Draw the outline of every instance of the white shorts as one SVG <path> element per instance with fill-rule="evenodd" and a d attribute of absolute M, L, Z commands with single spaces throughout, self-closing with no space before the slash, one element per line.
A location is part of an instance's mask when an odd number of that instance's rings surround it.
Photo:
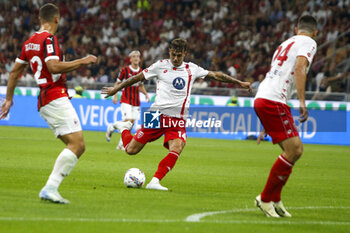
<path fill-rule="evenodd" d="M 123 103 L 121 103 L 122 119 L 123 120 L 129 119 L 138 120 L 140 117 L 140 107 L 138 106 L 134 106 L 129 104 Z"/>
<path fill-rule="evenodd" d="M 48 104 L 40 108 L 40 114 L 43 119 L 45 119 L 48 124 L 53 131 L 56 137 L 80 131 L 82 131 L 80 121 L 77 114 L 68 97 L 63 97 L 52 101 Z"/>

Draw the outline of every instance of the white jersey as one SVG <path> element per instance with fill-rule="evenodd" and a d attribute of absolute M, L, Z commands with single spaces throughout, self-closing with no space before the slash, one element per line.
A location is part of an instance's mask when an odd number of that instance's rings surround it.
<path fill-rule="evenodd" d="M 290 98 L 293 90 L 295 90 L 295 86 L 294 73 L 295 68 L 296 60 L 298 56 L 303 56 L 308 59 L 309 64 L 306 71 L 307 73 L 310 67 L 314 56 L 317 50 L 317 45 L 315 41 L 310 37 L 302 35 L 296 35 L 283 42 L 274 53 L 269 72 L 266 74 L 265 78 L 259 86 L 258 91 L 255 98 L 262 98 L 287 104 L 287 102 Z"/>
<path fill-rule="evenodd" d="M 206 70 L 193 63 L 189 63 L 183 62 L 181 66 L 177 67 L 174 66 L 169 59 L 160 60 L 153 64 L 148 68 L 142 71 L 146 80 L 147 80 L 155 77 L 157 86 L 155 101 L 151 106 L 151 110 L 158 110 L 165 115 L 182 118 L 187 116 L 190 102 L 190 94 L 194 81 L 198 78 L 203 78 L 208 75 L 209 71 Z"/>

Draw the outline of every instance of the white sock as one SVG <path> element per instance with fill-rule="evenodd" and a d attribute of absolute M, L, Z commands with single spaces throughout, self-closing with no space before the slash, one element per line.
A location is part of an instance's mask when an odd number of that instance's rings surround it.
<path fill-rule="evenodd" d="M 77 156 L 70 150 L 66 148 L 59 154 L 59 155 L 57 159 L 56 160 L 53 170 L 46 184 L 46 186 L 52 186 L 56 188 L 58 188 L 61 183 L 65 177 L 69 174 L 74 167 L 78 160 Z"/>
<path fill-rule="evenodd" d="M 150 182 L 151 183 L 159 183 L 159 179 L 155 177 L 154 176 Z"/>
<path fill-rule="evenodd" d="M 123 147 L 123 141 L 121 137 L 118 144 L 118 147 Z"/>

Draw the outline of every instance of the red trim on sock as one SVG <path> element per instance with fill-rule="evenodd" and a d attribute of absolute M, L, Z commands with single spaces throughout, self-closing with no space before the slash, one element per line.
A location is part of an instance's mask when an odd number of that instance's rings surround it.
<path fill-rule="evenodd" d="M 130 130 L 125 129 L 121 134 L 122 139 L 125 150 L 127 150 L 128 145 L 132 139 L 133 137 L 130 131 Z"/>
<path fill-rule="evenodd" d="M 281 154 L 279 157 L 280 157 L 282 161 L 286 163 L 288 165 L 292 167 L 294 166 L 294 163 L 293 163 L 288 160 Z"/>
<path fill-rule="evenodd" d="M 180 154 L 174 151 L 170 151 L 166 157 L 160 162 L 157 170 L 154 176 L 160 180 L 162 180 L 167 173 L 171 170 L 172 170 L 175 165 L 177 160 Z"/>

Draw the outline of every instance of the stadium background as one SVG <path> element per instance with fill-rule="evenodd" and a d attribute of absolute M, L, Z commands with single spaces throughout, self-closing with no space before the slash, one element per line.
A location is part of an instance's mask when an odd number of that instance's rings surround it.
<path fill-rule="evenodd" d="M 349 146 L 341 146 L 304 144 L 305 154 L 295 167 L 293 174 L 284 191 L 283 201 L 293 215 L 291 219 L 267 219 L 253 204 L 254 198 L 262 189 L 271 165 L 281 150 L 269 142 L 258 145 L 253 141 L 208 139 L 190 137 L 175 169 L 161 182 L 170 188 L 171 192 L 154 192 L 147 190 L 126 189 L 122 181 L 125 171 L 135 166 L 145 172 L 147 179 L 153 176 L 158 163 L 167 152 L 162 146 L 162 139 L 148 144 L 138 156 L 130 157 L 115 149 L 115 143 L 106 143 L 104 132 L 106 125 L 120 109 L 109 100 L 102 100 L 99 89 L 103 86 L 112 84 L 121 67 L 128 64 L 127 52 L 137 47 L 143 54 L 143 68 L 158 59 L 167 57 L 167 42 L 178 35 L 189 40 L 190 50 L 187 59 L 197 63 L 208 69 L 221 70 L 254 83 L 255 89 L 269 65 L 272 54 L 279 43 L 293 33 L 297 18 L 304 13 L 311 13 L 319 20 L 318 53 L 308 76 L 307 91 L 307 104 L 312 118 L 321 113 L 320 122 L 336 131 L 336 127 L 343 126 L 338 132 L 322 132 L 317 140 L 337 144 L 349 143 L 350 124 L 349 115 L 349 28 L 350 1 L 289 1 L 285 0 L 255 1 L 214 1 L 169 0 L 163 1 L 95 1 L 91 0 L 51 1 L 23 1 L 0 0 L 0 103 L 6 92 L 6 85 L 13 62 L 19 54 L 23 43 L 38 27 L 37 15 L 39 6 L 46 2 L 53 2 L 60 6 L 62 18 L 58 36 L 67 61 L 92 53 L 98 56 L 99 64 L 81 69 L 68 75 L 70 95 L 74 95 L 74 87 L 80 85 L 84 87 L 83 99 L 71 99 L 84 125 L 84 133 L 87 149 L 84 155 L 59 190 L 72 203 L 67 206 L 56 206 L 38 200 L 38 193 L 51 171 L 53 163 L 63 146 L 54 136 L 40 117 L 36 109 L 36 97 L 38 92 L 30 71 L 24 73 L 15 92 L 15 100 L 8 119 L 0 120 L 0 232 L 153 232 L 296 232 L 300 233 L 321 232 L 349 232 L 350 202 L 347 195 L 350 191 L 349 166 Z M 196 84 L 191 102 L 195 108 L 214 109 L 218 107 L 240 114 L 252 106 L 252 96 L 228 85 L 206 80 Z M 145 86 L 153 98 L 155 85 L 150 81 Z M 188 220 L 192 215 L 210 213 L 197 221 Z M 240 107 L 227 106 L 233 97 Z M 345 124 L 334 116 L 342 116 L 347 116 Z M 296 108 L 298 102 L 295 98 L 288 103 Z M 116 135 L 111 139 L 115 142 L 120 138 Z M 144 107 L 146 100 L 141 96 Z M 11 127 L 23 125 L 32 127 Z M 340 132 L 346 126 L 347 132 Z"/>
<path fill-rule="evenodd" d="M 350 84 L 349 79 L 349 60 L 350 5 L 348 0 L 306 1 L 269 0 L 257 1 L 222 0 L 218 1 L 173 0 L 157 1 L 138 0 L 45 1 L 41 0 L 27 1 L 11 1 L 1 0 L 0 5 L 0 55 L 1 85 L 6 85 L 7 79 L 15 59 L 20 53 L 22 44 L 39 26 L 37 15 L 39 6 L 46 2 L 54 2 L 59 6 L 61 14 L 60 28 L 57 35 L 67 61 L 84 56 L 89 53 L 97 55 L 100 64 L 69 73 L 70 87 L 80 85 L 87 89 L 98 89 L 103 85 L 114 82 L 121 68 L 128 64 L 128 53 L 135 48 L 142 52 L 142 67 L 145 68 L 156 60 L 167 57 L 167 42 L 176 37 L 186 38 L 189 43 L 189 53 L 187 58 L 207 69 L 224 71 L 240 79 L 252 82 L 256 88 L 268 69 L 273 52 L 281 42 L 294 34 L 294 28 L 299 16 L 308 13 L 314 15 L 319 23 L 319 33 L 317 38 L 318 50 L 313 66 L 308 76 L 307 89 L 309 98 L 349 101 Z M 196 83 L 194 93 L 216 95 L 242 95 L 246 93 L 232 90 L 232 84 L 208 81 Z M 21 85 L 35 86 L 30 71 L 23 75 Z M 153 82 L 147 82 L 146 86 L 150 92 L 155 88 Z"/>
<path fill-rule="evenodd" d="M 102 86 L 113 84 L 121 68 L 129 64 L 128 53 L 136 48 L 142 52 L 142 68 L 145 68 L 157 60 L 168 57 L 167 50 L 168 42 L 177 37 L 187 38 L 189 45 L 189 52 L 185 60 L 194 62 L 209 70 L 221 70 L 239 79 L 253 83 L 254 91 L 250 94 L 230 84 L 207 80 L 199 80 L 194 84 L 191 102 L 194 106 L 205 105 L 220 107 L 229 105 L 251 107 L 255 92 L 268 69 L 274 51 L 278 44 L 294 34 L 294 28 L 300 15 L 309 13 L 315 16 L 319 23 L 319 33 L 317 37 L 318 50 L 306 84 L 308 109 L 318 109 L 330 111 L 350 110 L 350 71 L 350 47 L 348 42 L 350 35 L 350 1 L 310 1 L 306 4 L 302 1 L 285 1 L 281 0 L 267 1 L 194 1 L 190 0 L 146 1 L 127 0 L 113 1 L 84 1 L 51 1 L 59 5 L 61 16 L 60 26 L 57 35 L 67 61 L 82 57 L 90 53 L 98 56 L 98 64 L 82 68 L 67 75 L 70 96 L 74 95 L 73 87 L 80 86 L 84 88 L 83 96 L 87 99 L 97 100 L 102 98 L 99 91 Z M 7 81 L 15 59 L 20 53 L 22 44 L 38 27 L 38 9 L 45 1 L 1 1 L 0 22 L 0 58 L 1 64 L 0 95 L 5 95 Z M 83 129 L 104 131 L 108 123 L 121 118 L 119 105 L 103 102 L 77 100 L 73 102 L 83 123 Z M 326 135 L 308 140 L 303 138 L 305 142 L 313 143 L 350 144 L 345 138 L 349 137 L 349 112 L 342 114 L 333 114 L 335 130 L 331 126 L 326 129 L 312 128 L 311 132 Z M 0 125 L 9 125 L 47 127 L 34 109 L 24 110 L 16 104 L 7 120 L 1 121 Z M 19 100 L 25 108 L 35 103 L 38 90 L 29 68 L 21 77 L 16 91 L 15 104 L 20 96 L 27 96 Z M 218 135 L 211 135 L 215 138 L 242 139 L 247 137 L 249 132 L 238 132 L 233 130 L 226 136 L 223 129 Z M 145 83 L 146 89 L 154 100 L 155 84 L 152 80 Z M 257 125 L 246 113 L 244 124 Z M 321 114 L 315 121 L 320 126 L 327 114 Z M 240 123 L 237 118 L 230 120 L 238 129 Z M 297 108 L 297 101 L 291 100 L 288 105 Z M 240 109 L 227 109 L 228 113 L 234 111 L 238 117 Z M 23 121 L 20 117 L 24 112 L 28 115 L 27 121 Z M 190 136 L 209 137 L 209 134 L 193 134 Z M 147 106 L 141 94 L 142 107 Z M 207 112 L 217 112 L 215 108 L 211 108 Z M 240 127 L 241 131 L 247 130 L 247 127 Z M 340 137 L 345 140 L 333 140 Z M 251 128 L 252 133 L 258 134 Z M 296 93 L 291 97 L 296 98 Z"/>

